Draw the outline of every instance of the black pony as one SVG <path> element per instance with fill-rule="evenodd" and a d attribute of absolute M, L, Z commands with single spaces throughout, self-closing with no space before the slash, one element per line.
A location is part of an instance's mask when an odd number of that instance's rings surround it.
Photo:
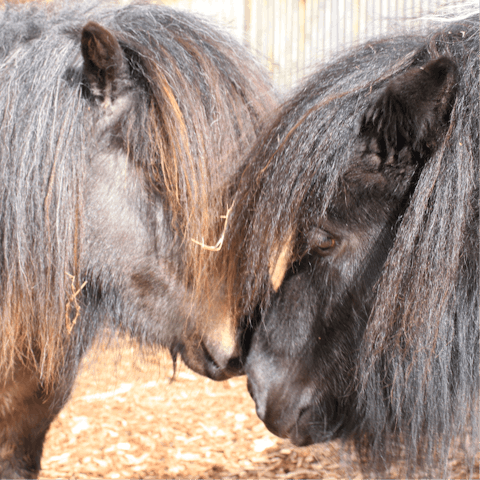
<path fill-rule="evenodd" d="M 154 5 L 118 7 L 78 5 L 68 8 L 50 5 L 5 8 L 0 17 L 0 368 L 0 474 L 1 478 L 33 477 L 39 472 L 43 442 L 50 423 L 68 399 L 82 357 L 101 330 L 122 331 L 143 345 L 169 348 L 175 358 L 179 353 L 193 369 L 219 379 L 229 374 L 223 361 L 235 356 L 235 344 L 222 342 L 223 329 L 232 330 L 233 324 L 224 317 L 223 302 L 203 302 L 198 290 L 206 250 L 190 240 L 209 242 L 224 228 L 221 216 L 228 210 L 224 187 L 239 164 L 240 154 L 255 138 L 263 117 L 276 103 L 268 76 L 239 44 L 201 19 Z"/>
<path fill-rule="evenodd" d="M 322 69 L 301 85 L 254 147 L 245 170 L 237 177 L 238 188 L 219 260 L 220 269 L 224 269 L 230 299 L 237 314 L 247 313 L 257 319 L 246 365 L 250 391 L 256 403 L 257 413 L 271 431 L 302 445 L 338 438 L 353 439 L 365 459 L 372 453 L 377 468 L 405 454 L 411 466 L 442 467 L 459 440 L 471 455 L 478 452 L 479 430 L 478 176 L 479 170 L 479 19 L 477 15 L 457 23 L 447 23 L 423 36 L 404 36 L 367 43 Z"/>

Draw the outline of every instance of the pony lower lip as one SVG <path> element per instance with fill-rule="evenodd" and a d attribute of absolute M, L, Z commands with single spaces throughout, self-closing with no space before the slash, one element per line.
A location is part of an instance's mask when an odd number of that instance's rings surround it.
<path fill-rule="evenodd" d="M 308 414 L 309 408 L 302 408 L 296 416 L 292 423 L 282 422 L 283 416 L 272 419 L 267 417 L 264 421 L 265 425 L 270 432 L 281 438 L 290 439 L 296 446 L 305 446 L 314 443 L 308 429 L 308 422 L 302 425 L 302 417 L 306 414 Z"/>
<path fill-rule="evenodd" d="M 287 438 L 289 438 L 294 445 L 300 446 L 304 446 L 312 444 L 314 442 L 308 430 L 308 426 L 302 425 L 302 418 L 308 415 L 309 409 L 308 407 L 300 409 L 298 414 L 294 425 L 290 427 L 287 431 Z"/>
<path fill-rule="evenodd" d="M 313 444 L 316 443 L 308 433 L 302 436 L 297 435 L 299 434 L 293 433 L 295 434 L 289 434 L 287 438 L 296 446 L 301 447 L 308 446 Z"/>

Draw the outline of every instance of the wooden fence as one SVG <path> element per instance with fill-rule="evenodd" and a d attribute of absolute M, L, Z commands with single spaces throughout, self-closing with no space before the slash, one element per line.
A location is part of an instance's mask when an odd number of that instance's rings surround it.
<path fill-rule="evenodd" d="M 233 33 L 251 46 L 270 69 L 275 81 L 279 86 L 290 87 L 311 70 L 315 64 L 339 53 L 350 45 L 369 38 L 395 33 L 406 28 L 421 27 L 428 22 L 428 17 L 442 11 L 448 6 L 450 15 L 462 3 L 454 0 L 169 0 L 169 3 L 215 18 L 228 27 Z"/>

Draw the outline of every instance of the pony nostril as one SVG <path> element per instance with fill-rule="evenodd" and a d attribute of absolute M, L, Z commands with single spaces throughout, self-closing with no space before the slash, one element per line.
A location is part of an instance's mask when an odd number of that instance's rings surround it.
<path fill-rule="evenodd" d="M 309 412 L 310 408 L 309 406 L 305 406 L 307 407 L 302 407 L 299 411 L 297 415 L 296 424 L 300 423 L 301 420 L 303 416 L 304 416 Z"/>
<path fill-rule="evenodd" d="M 221 370 L 221 368 L 212 356 L 207 348 L 203 342 L 202 341 L 201 345 L 205 360 L 214 370 Z"/>
<path fill-rule="evenodd" d="M 226 367 L 227 371 L 231 373 L 233 377 L 233 375 L 237 375 L 237 376 L 245 374 L 244 373 L 244 363 L 240 357 L 236 357 L 229 360 Z"/>
<path fill-rule="evenodd" d="M 225 380 L 231 377 L 241 375 L 243 374 L 243 363 L 240 357 L 229 358 L 221 356 L 220 361 L 214 357 L 206 345 L 202 341 L 201 348 L 203 353 L 204 361 L 205 374 L 214 380 Z"/>

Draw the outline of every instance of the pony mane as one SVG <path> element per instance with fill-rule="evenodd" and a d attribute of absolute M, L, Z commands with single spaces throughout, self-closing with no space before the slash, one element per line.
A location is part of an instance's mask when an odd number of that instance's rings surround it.
<path fill-rule="evenodd" d="M 251 150 L 244 170 L 234 178 L 233 183 L 237 182 L 234 205 L 225 237 L 225 247 L 219 256 L 219 270 L 224 272 L 232 307 L 239 315 L 251 313 L 257 304 L 265 305 L 269 302 L 271 265 L 275 264 L 287 242 L 298 229 L 299 223 L 318 216 L 318 210 L 311 211 L 311 200 L 319 189 L 325 187 L 324 197 L 318 207 L 326 212 L 337 188 L 341 188 L 341 177 L 347 166 L 347 159 L 354 156 L 356 131 L 358 118 L 373 94 L 384 86 L 388 79 L 413 65 L 426 63 L 425 37 L 406 36 L 370 42 L 361 46 L 342 58 L 321 68 L 296 89 L 283 105 Z M 233 259 L 231 251 L 239 252 Z"/>
<path fill-rule="evenodd" d="M 408 69 L 444 55 L 458 60 L 459 80 L 457 97 L 448 134 L 435 155 L 423 170 L 405 215 L 399 219 L 398 233 L 376 290 L 376 300 L 359 356 L 358 378 L 359 408 L 365 421 L 358 431 L 371 433 L 358 439 L 357 447 L 368 465 L 374 469 L 397 459 L 406 451 L 412 465 L 445 469 L 448 456 L 461 441 L 467 449 L 470 462 L 478 451 L 479 433 L 479 306 L 478 302 L 479 166 L 479 13 L 458 22 L 435 24 L 427 35 L 407 35 L 368 42 L 321 69 L 296 90 L 252 149 L 245 170 L 234 179 L 239 185 L 225 238 L 224 249 L 219 256 L 219 267 L 224 273 L 232 307 L 238 315 L 252 315 L 257 305 L 267 307 L 272 289 L 270 275 L 285 246 L 295 245 L 295 233 L 328 209 L 335 194 L 342 186 L 341 178 L 349 160 L 355 157 L 356 122 L 375 92 L 384 87 L 385 82 Z M 313 200 L 320 190 L 324 198 Z"/>
<path fill-rule="evenodd" d="M 199 18 L 164 7 L 146 4 L 123 7 L 96 6 L 86 3 L 71 7 L 59 5 L 7 6 L 0 15 L 0 77 L 3 87 L 0 93 L 0 276 L 2 288 L 0 295 L 0 382 L 8 379 L 16 363 L 20 362 L 37 371 L 46 385 L 53 382 L 61 369 L 70 335 L 89 335 L 88 330 L 70 333 L 80 311 L 79 296 L 82 286 L 83 189 L 89 166 L 89 143 L 95 138 L 93 105 L 85 92 L 80 42 L 81 29 L 89 20 L 95 20 L 113 32 L 123 49 L 133 78 L 144 96 L 121 121 L 120 132 L 112 132 L 112 143 L 120 141 L 132 162 L 143 172 L 147 188 L 161 197 L 184 256 L 180 274 L 193 284 L 206 255 L 190 239 L 212 240 L 223 226 L 219 216 L 227 211 L 227 203 L 223 186 L 240 161 L 239 152 L 252 142 L 262 118 L 273 106 L 273 90 L 263 70 L 228 36 Z"/>
<path fill-rule="evenodd" d="M 85 173 L 86 151 L 85 105 L 81 93 L 81 72 L 68 69 L 79 53 L 78 43 L 63 33 L 64 15 L 60 14 L 56 21 L 50 19 L 47 11 L 34 7 L 20 8 L 9 6 L 2 13 L 0 20 L 2 36 L 0 75 L 3 87 L 0 93 L 0 246 L 0 280 L 2 287 L 0 295 L 0 382 L 6 382 L 16 365 L 21 362 L 29 368 L 36 368 L 45 379 L 51 380 L 57 375 L 63 353 L 62 343 L 67 335 L 68 303 L 74 308 L 76 290 L 79 277 L 82 194 L 81 187 Z"/>
<path fill-rule="evenodd" d="M 219 215 L 226 214 L 228 207 L 225 187 L 243 157 L 242 153 L 254 140 L 264 118 L 274 106 L 273 89 L 262 67 L 229 36 L 190 14 L 171 10 L 137 6 L 122 10 L 115 16 L 114 29 L 119 32 L 120 44 L 127 50 L 133 74 L 141 76 L 150 95 L 150 101 L 142 106 L 125 126 L 126 149 L 133 161 L 146 171 L 151 189 L 166 199 L 175 229 L 186 245 L 188 271 L 201 272 L 201 258 L 210 256 L 191 240 L 196 240 L 206 243 L 215 243 L 224 224 Z"/>
<path fill-rule="evenodd" d="M 443 145 L 423 170 L 409 207 L 402 220 L 392 249 L 377 287 L 376 301 L 366 331 L 360 357 L 359 373 L 361 409 L 365 410 L 367 430 L 375 429 L 373 454 L 378 459 L 389 458 L 390 442 L 395 443 L 397 436 L 391 438 L 388 432 L 397 432 L 413 461 L 431 467 L 455 448 L 457 439 L 464 439 L 470 463 L 478 452 L 479 434 L 479 271 L 478 267 L 479 241 L 479 21 L 478 14 L 460 23 L 448 26 L 428 39 L 427 47 L 430 57 L 447 56 L 456 59 L 460 70 L 457 99 L 452 115 L 451 126 Z"/>

